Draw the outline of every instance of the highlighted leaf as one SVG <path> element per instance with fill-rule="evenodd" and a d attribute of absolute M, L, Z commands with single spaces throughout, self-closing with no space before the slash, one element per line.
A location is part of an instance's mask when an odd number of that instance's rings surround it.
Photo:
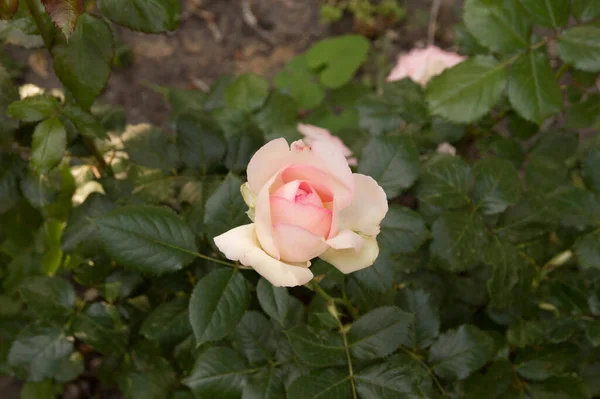
<path fill-rule="evenodd" d="M 52 20 L 61 31 L 62 31 L 66 38 L 69 38 L 74 31 L 77 24 L 78 18 L 82 10 L 82 4 L 81 0 L 41 0 L 45 7 L 46 11 L 50 16 Z"/>

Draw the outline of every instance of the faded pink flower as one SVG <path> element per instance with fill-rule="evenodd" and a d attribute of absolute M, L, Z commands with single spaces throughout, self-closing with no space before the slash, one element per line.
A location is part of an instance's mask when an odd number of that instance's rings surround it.
<path fill-rule="evenodd" d="M 352 157 L 353 153 L 343 142 L 339 137 L 331 134 L 329 130 L 312 125 L 299 123 L 297 126 L 298 130 L 304 137 L 303 141 L 310 146 L 315 140 L 322 140 L 330 142 L 338 148 L 347 159 L 349 166 L 357 166 L 357 158 Z"/>
<path fill-rule="evenodd" d="M 376 238 L 380 230 L 379 226 L 388 210 L 386 194 L 373 178 L 360 174 L 353 174 L 339 147 L 329 141 L 317 140 L 310 146 L 299 140 L 289 146 L 285 139 L 281 138 L 270 142 L 257 151 L 249 163 L 247 170 L 248 182 L 241 187 L 243 197 L 250 209 L 248 213 L 254 223 L 238 227 L 214 238 L 215 244 L 228 259 L 239 261 L 244 265 L 252 267 L 275 286 L 290 286 L 303 285 L 314 277 L 309 268 L 312 259 L 318 256 L 346 274 L 371 266 L 379 254 Z"/>
<path fill-rule="evenodd" d="M 456 53 L 445 51 L 435 46 L 429 46 L 424 49 L 414 49 L 406 54 L 399 56 L 396 65 L 387 78 L 388 81 L 392 81 L 401 80 L 407 77 L 424 87 L 427 85 L 431 78 L 438 75 L 446 69 L 452 67 L 465 60 L 466 58 Z"/>

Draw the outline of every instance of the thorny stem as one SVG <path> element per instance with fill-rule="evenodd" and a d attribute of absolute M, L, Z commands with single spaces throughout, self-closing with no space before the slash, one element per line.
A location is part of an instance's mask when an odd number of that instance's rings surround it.
<path fill-rule="evenodd" d="M 439 390 L 442 394 L 442 396 L 447 396 L 447 393 L 435 375 L 430 367 L 416 354 L 412 351 L 408 349 L 403 346 L 400 346 L 400 349 L 408 355 L 419 363 L 422 367 L 426 369 L 427 372 L 433 380 L 435 384 Z"/>

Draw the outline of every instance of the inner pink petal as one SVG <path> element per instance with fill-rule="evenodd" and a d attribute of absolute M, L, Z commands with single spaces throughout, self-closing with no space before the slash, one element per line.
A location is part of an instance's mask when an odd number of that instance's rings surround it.
<path fill-rule="evenodd" d="M 288 262 L 304 262 L 312 259 L 322 254 L 327 249 L 327 245 L 322 237 L 315 235 L 309 231 L 301 227 L 284 223 L 276 223 L 273 227 L 273 233 L 281 254 L 281 259 Z"/>
<path fill-rule="evenodd" d="M 288 167 L 282 172 L 281 177 L 284 183 L 288 183 L 297 180 L 308 182 L 313 190 L 317 193 L 323 202 L 331 202 L 333 199 L 333 192 L 327 187 L 332 187 L 340 185 L 336 180 L 321 170 L 310 166 L 302 165 L 293 165 Z"/>
<path fill-rule="evenodd" d="M 328 237 L 331 226 L 332 218 L 332 211 L 323 207 L 310 204 L 290 201 L 282 197 L 270 196 L 271 217 L 271 221 L 273 225 L 281 223 L 297 226 L 302 228 L 320 237 Z"/>

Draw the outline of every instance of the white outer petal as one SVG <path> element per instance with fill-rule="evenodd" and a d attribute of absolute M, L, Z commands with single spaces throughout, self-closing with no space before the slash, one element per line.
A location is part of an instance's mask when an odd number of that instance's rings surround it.
<path fill-rule="evenodd" d="M 332 248 L 337 249 L 346 249 L 351 248 L 358 252 L 361 250 L 364 243 L 364 238 L 358 234 L 350 230 L 343 230 L 335 237 L 330 239 L 324 242 Z"/>
<path fill-rule="evenodd" d="M 255 236 L 254 224 L 248 224 L 233 229 L 225 233 L 214 238 L 214 242 L 219 249 L 229 260 L 240 261 L 243 265 L 252 267 L 260 274 L 275 286 L 294 286 L 303 285 L 310 281 L 313 277 L 313 273 L 308 269 L 310 262 L 306 262 L 306 267 L 298 265 L 288 264 L 277 260 L 268 255 L 260 246 Z"/>
<path fill-rule="evenodd" d="M 342 249 L 337 249 L 331 248 L 321 255 L 320 258 L 331 264 L 343 273 L 348 274 L 365 268 L 373 265 L 379 253 L 379 249 L 376 239 L 373 237 L 364 237 L 364 243 L 360 251 L 357 252 L 354 248 Z"/>
<path fill-rule="evenodd" d="M 341 231 L 347 229 L 371 236 L 375 236 L 379 233 L 381 222 L 387 213 L 389 208 L 386 195 L 384 191 L 372 177 L 354 173 L 355 185 L 354 197 L 352 203 L 341 211 L 339 218 L 339 227 Z"/>

